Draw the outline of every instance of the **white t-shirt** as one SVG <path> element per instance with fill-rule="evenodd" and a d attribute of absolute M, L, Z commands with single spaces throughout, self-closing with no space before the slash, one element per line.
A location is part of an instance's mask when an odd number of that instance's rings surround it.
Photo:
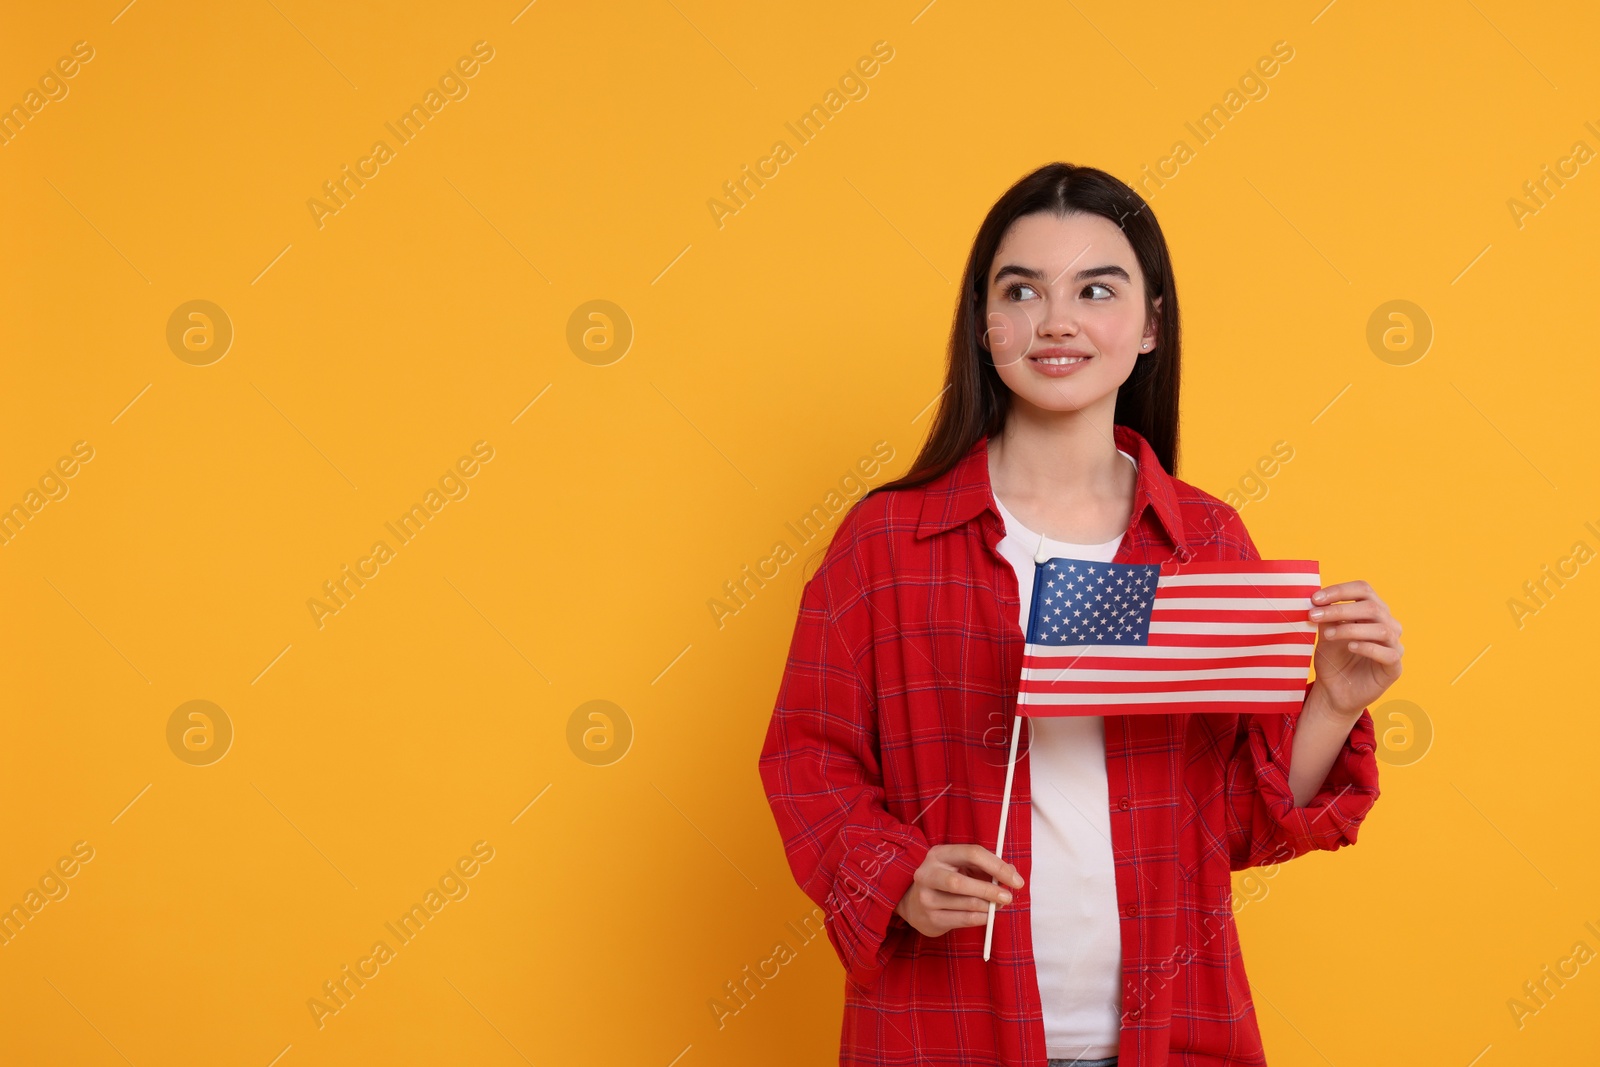
<path fill-rule="evenodd" d="M 1119 1053 L 1122 969 L 1120 927 L 1111 836 L 1103 717 L 1097 716 L 1028 717 L 1032 843 L 1031 885 L 1033 949 L 1042 1008 L 1048 1058 L 1108 1058 Z M 1016 571 L 1021 604 L 1019 622 L 1026 637 L 1038 549 L 1042 538 L 1046 558 L 1067 557 L 1110 563 L 1124 535 L 1097 546 L 1058 542 L 1028 530 L 1001 504 L 1006 534 L 996 547 Z M 1135 457 L 1117 450 L 1137 465 Z"/>

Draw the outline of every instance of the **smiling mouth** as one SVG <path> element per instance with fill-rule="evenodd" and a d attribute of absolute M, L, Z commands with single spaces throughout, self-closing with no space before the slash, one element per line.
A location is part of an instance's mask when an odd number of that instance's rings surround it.
<path fill-rule="evenodd" d="M 1084 361 L 1091 357 L 1085 356 L 1071 356 L 1047 357 L 1031 356 L 1030 359 L 1036 362 L 1047 365 L 1068 365 Z"/>

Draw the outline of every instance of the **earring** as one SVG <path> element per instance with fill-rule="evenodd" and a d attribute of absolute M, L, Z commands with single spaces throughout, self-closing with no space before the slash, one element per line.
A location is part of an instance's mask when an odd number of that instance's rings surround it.
<path fill-rule="evenodd" d="M 1151 347 L 1150 342 L 1147 341 L 1141 344 L 1141 350 L 1147 350 Z"/>

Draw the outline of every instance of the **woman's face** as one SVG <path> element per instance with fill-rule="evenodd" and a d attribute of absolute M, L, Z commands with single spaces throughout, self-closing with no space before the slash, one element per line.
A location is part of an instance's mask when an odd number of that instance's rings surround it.
<path fill-rule="evenodd" d="M 1064 217 L 1048 212 L 1021 216 L 1012 223 L 1001 242 L 988 272 L 984 341 L 1004 382 L 1021 400 L 1048 411 L 1079 411 L 1104 400 L 1114 406 L 1116 391 L 1131 374 L 1137 358 L 1154 350 L 1157 324 L 1153 317 L 1147 324 L 1144 281 L 1132 246 L 1116 224 L 1097 214 L 1079 213 Z"/>

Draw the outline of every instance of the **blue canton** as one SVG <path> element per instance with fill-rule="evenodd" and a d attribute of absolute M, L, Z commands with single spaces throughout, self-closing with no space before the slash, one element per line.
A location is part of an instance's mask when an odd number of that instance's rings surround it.
<path fill-rule="evenodd" d="M 1030 644 L 1062 645 L 1109 644 L 1124 645 L 1147 645 L 1160 564 L 1116 564 L 1055 557 L 1036 568 L 1028 640 Z"/>

